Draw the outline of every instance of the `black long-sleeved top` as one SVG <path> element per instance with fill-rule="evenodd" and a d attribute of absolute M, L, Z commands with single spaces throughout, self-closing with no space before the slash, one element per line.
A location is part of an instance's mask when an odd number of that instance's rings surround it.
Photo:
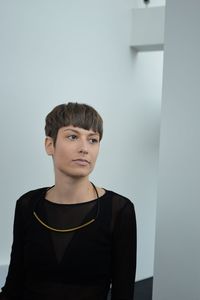
<path fill-rule="evenodd" d="M 87 202 L 75 204 L 56 204 L 45 199 L 47 187 L 25 193 L 16 203 L 14 226 L 14 235 L 9 269 L 6 282 L 0 294 L 0 299 L 13 300 L 106 300 L 109 289 L 112 283 L 112 300 L 132 300 L 133 296 L 136 264 L 136 223 L 134 207 L 131 201 L 124 197 L 111 191 L 106 190 L 105 194 L 97 199 Z M 62 233 L 52 231 L 43 226 L 33 215 L 34 210 L 41 220 L 51 227 L 63 229 L 75 227 L 87 222 L 94 218 L 94 222 L 89 225 L 75 231 Z"/>

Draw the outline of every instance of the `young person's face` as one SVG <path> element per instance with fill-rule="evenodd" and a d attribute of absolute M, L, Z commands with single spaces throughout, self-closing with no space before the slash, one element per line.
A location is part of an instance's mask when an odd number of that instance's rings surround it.
<path fill-rule="evenodd" d="M 70 126 L 66 126 L 68 127 L 63 127 L 58 130 L 57 137 L 55 145 L 54 146 L 52 138 L 48 137 L 46 138 L 45 143 L 46 150 L 49 155 L 52 155 L 55 169 L 55 174 L 60 173 L 67 176 L 74 177 L 87 177 L 92 171 L 95 165 L 96 160 L 98 155 L 100 145 L 99 134 L 91 130 L 86 130 L 78 127 Z"/>

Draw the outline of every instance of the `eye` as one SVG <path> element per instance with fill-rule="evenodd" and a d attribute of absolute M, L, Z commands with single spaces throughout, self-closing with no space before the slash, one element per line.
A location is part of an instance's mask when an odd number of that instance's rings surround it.
<path fill-rule="evenodd" d="M 88 141 L 92 144 L 94 144 L 99 142 L 100 141 L 96 138 L 92 138 Z"/>
<path fill-rule="evenodd" d="M 77 136 L 74 134 L 70 134 L 72 135 L 68 135 L 67 138 L 67 139 L 72 140 L 72 141 L 77 139 Z"/>

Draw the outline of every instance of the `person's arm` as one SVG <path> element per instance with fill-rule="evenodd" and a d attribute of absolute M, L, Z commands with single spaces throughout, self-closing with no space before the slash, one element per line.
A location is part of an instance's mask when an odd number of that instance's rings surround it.
<path fill-rule="evenodd" d="M 134 293 L 134 287 L 136 267 L 136 245 L 137 241 L 136 230 L 136 220 L 134 207 L 132 203 L 128 202 L 119 214 L 116 220 L 113 233 L 112 254 L 112 279 L 111 300 L 132 300 Z"/>
<path fill-rule="evenodd" d="M 23 237 L 24 228 L 23 227 L 23 221 L 21 209 L 19 199 L 16 204 L 14 221 L 13 234 L 13 241 L 9 266 L 8 273 L 4 287 L 3 286 L 2 291 L 0 294 L 0 300 L 18 300 L 22 299 L 21 294 L 22 294 L 23 278 L 23 247 L 24 249 L 23 242 L 24 238 Z"/>

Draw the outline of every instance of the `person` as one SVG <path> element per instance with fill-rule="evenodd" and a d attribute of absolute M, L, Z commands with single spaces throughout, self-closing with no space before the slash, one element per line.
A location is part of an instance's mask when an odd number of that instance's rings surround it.
<path fill-rule="evenodd" d="M 55 175 L 55 182 L 53 186 L 36 189 L 28 192 L 19 198 L 16 203 L 14 223 L 14 232 L 10 263 L 6 280 L 0 295 L 0 299 L 11 300 L 106 300 L 111 286 L 111 300 L 128 300 L 133 299 L 136 264 L 136 217 L 133 203 L 125 197 L 105 188 L 96 187 L 88 178 L 94 167 L 98 155 L 103 132 L 103 121 L 98 112 L 92 107 L 86 104 L 71 102 L 56 106 L 47 116 L 45 128 L 46 137 L 45 142 L 45 148 L 48 155 L 52 157 Z"/>

